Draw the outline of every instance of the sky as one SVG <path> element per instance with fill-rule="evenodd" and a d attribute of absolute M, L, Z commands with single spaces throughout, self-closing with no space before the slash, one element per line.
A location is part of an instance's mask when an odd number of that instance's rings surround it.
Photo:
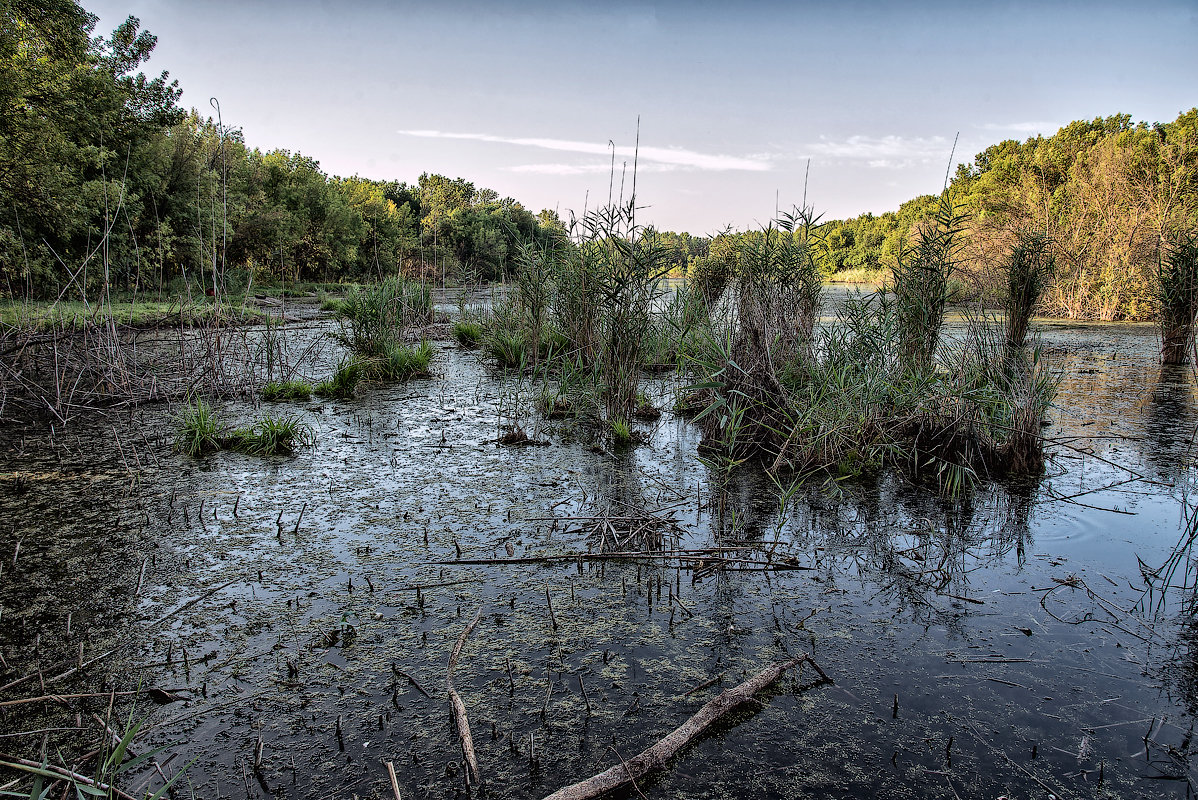
<path fill-rule="evenodd" d="M 806 202 L 829 219 L 894 210 L 907 199 L 941 190 L 947 169 L 999 141 L 1051 134 L 1069 121 L 1127 113 L 1135 120 L 1168 121 L 1198 104 L 1198 0 L 1141 0 L 1137 2 L 695 2 L 394 2 L 358 0 L 81 0 L 99 18 L 96 33 L 107 33 L 132 14 L 159 40 L 146 72 L 168 71 L 184 91 L 181 104 L 211 116 L 217 98 L 224 123 L 241 129 L 250 147 L 296 151 L 317 159 L 328 174 L 414 182 L 423 171 L 463 178 L 516 199 L 531 210 L 556 209 L 563 218 L 632 191 L 634 159 L 639 220 L 664 229 L 703 234 L 762 226 L 781 210 Z"/>

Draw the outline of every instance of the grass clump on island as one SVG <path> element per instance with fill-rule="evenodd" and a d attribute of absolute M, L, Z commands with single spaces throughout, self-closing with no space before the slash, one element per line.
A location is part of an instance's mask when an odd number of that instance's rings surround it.
<path fill-rule="evenodd" d="M 351 287 L 343 300 L 336 302 L 333 310 L 340 327 L 333 337 L 349 351 L 352 362 L 344 362 L 332 379 L 316 386 L 317 393 L 323 396 L 350 397 L 358 380 L 392 381 L 428 376 L 434 348 L 427 340 L 409 341 L 408 331 L 415 327 L 428 324 L 432 318 L 431 294 L 428 286 L 399 276 L 391 276 L 376 284 Z"/>
<path fill-rule="evenodd" d="M 1028 332 L 1028 320 L 1053 269 L 1050 242 L 1030 234 L 1017 239 L 1005 268 L 1010 276 L 1006 324 L 981 312 L 966 313 L 966 324 L 945 333 L 945 309 L 965 295 L 957 270 L 966 219 L 947 192 L 938 200 L 936 211 L 898 255 L 888 283 L 874 292 L 852 294 L 829 321 L 824 315 L 827 248 L 820 219 L 809 209 L 796 210 L 695 263 L 686 285 L 666 290 L 660 280 L 666 271 L 652 231 L 636 227 L 634 206 L 615 206 L 588 213 L 572 240 L 521 248 L 514 289 L 482 316 L 482 351 L 496 364 L 542 384 L 540 414 L 593 422 L 596 433 L 622 445 L 642 440 L 630 421 L 653 416 L 638 388 L 643 372 L 673 368 L 689 379 L 679 394 L 679 414 L 693 417 L 704 433 L 702 456 L 723 476 L 750 462 L 789 479 L 867 477 L 889 464 L 920 481 L 933 481 L 944 494 L 959 495 L 983 477 L 1038 473 L 1043 467 L 1042 427 L 1058 378 Z"/>
<path fill-rule="evenodd" d="M 218 415 L 207 402 L 197 397 L 180 413 L 177 420 L 176 449 L 190 456 L 201 456 L 224 449 L 251 455 L 263 456 L 292 454 L 298 446 L 308 445 L 314 443 L 314 430 L 296 417 L 280 417 L 268 416 L 246 427 L 227 429 L 222 425 Z"/>
<path fill-rule="evenodd" d="M 469 320 L 458 320 L 453 323 L 452 333 L 454 338 L 461 347 L 468 348 L 473 348 L 479 345 L 483 336 L 483 329 L 481 324 L 475 321 Z"/>
<path fill-rule="evenodd" d="M 329 378 L 316 384 L 313 388 L 313 393 L 320 397 L 328 399 L 347 399 L 353 397 L 356 387 L 362 377 L 363 372 L 361 363 L 352 359 L 344 359 L 338 366 L 333 375 Z"/>

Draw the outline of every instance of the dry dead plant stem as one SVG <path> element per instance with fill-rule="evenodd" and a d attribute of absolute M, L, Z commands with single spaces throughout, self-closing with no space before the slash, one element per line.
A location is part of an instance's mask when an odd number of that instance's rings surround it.
<path fill-rule="evenodd" d="M 471 621 L 462 632 L 451 652 L 448 662 L 446 684 L 464 757 L 472 780 L 477 784 L 479 780 L 479 769 L 464 702 L 453 686 L 453 672 L 464 643 L 480 619 L 482 611 L 481 606 Z"/>

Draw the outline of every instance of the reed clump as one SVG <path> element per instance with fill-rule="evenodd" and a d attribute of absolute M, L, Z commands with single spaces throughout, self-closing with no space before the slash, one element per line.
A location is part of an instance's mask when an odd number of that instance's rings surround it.
<path fill-rule="evenodd" d="M 1162 341 L 1161 359 L 1164 364 L 1187 364 L 1193 346 L 1195 321 L 1198 316 L 1198 234 L 1188 232 L 1165 245 L 1158 269 L 1157 296 L 1159 308 L 1158 316 Z"/>
<path fill-rule="evenodd" d="M 391 276 L 375 284 L 351 287 L 335 311 L 340 327 L 334 338 L 350 352 L 356 366 L 351 368 L 343 364 L 331 380 L 322 384 L 322 396 L 350 397 L 359 378 L 380 381 L 392 381 L 429 376 L 429 367 L 434 351 L 431 344 L 423 339 L 418 344 L 409 340 L 408 330 L 429 323 L 432 318 L 431 294 L 428 286 L 396 276 Z"/>
<path fill-rule="evenodd" d="M 944 316 L 962 221 L 946 194 L 935 223 L 920 230 L 895 271 L 895 286 L 851 297 L 838 308 L 834 319 L 820 323 L 820 261 L 824 254 L 817 219 L 809 211 L 796 212 L 754 237 L 745 237 L 732 280 L 727 313 L 713 318 L 707 354 L 700 362 L 700 381 L 690 388 L 690 397 L 708 397 L 697 418 L 703 427 L 705 458 L 726 473 L 748 461 L 763 461 L 772 471 L 803 475 L 823 472 L 835 478 L 869 475 L 889 463 L 920 479 L 931 479 L 946 494 L 959 495 L 981 477 L 1040 472 L 1043 465 L 1041 426 L 1058 381 L 1039 347 L 1011 349 L 1003 323 L 982 314 L 967 315 L 954 335 L 944 333 Z"/>
<path fill-rule="evenodd" d="M 1025 344 L 1030 320 L 1055 270 L 1055 257 L 1052 251 L 1052 242 L 1045 234 L 1032 231 L 1019 231 L 1007 261 L 1008 290 L 1005 304 L 1007 340 L 1010 346 L 1018 348 Z"/>
<path fill-rule="evenodd" d="M 564 408 L 593 410 L 606 423 L 627 422 L 636 413 L 640 373 L 645 368 L 673 367 L 678 362 L 677 329 L 685 325 L 669 319 L 686 315 L 681 305 L 663 315 L 654 308 L 664 292 L 663 279 L 670 269 L 666 251 L 653 230 L 637 225 L 635 204 L 631 201 L 598 208 L 573 221 L 570 240 L 521 246 L 515 260 L 518 268 L 514 290 L 493 305 L 483 319 L 481 342 L 485 353 L 500 367 L 528 371 L 557 380 L 562 389 L 542 405 L 547 411 Z"/>

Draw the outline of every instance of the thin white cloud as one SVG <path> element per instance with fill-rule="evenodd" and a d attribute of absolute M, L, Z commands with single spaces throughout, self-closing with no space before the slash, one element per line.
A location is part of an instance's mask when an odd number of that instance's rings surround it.
<path fill-rule="evenodd" d="M 557 175 L 608 174 L 612 168 L 611 163 L 593 163 L 577 164 L 555 163 L 543 163 L 539 164 L 523 164 L 504 168 L 509 172 Z M 665 172 L 676 171 L 682 168 L 675 165 L 655 163 L 639 163 L 638 172 Z M 621 162 L 616 165 L 617 172 L 624 167 L 631 172 L 631 164 L 627 162 Z"/>
<path fill-rule="evenodd" d="M 618 161 L 631 161 L 635 157 L 640 162 L 670 166 L 674 168 L 707 171 L 769 171 L 772 167 L 768 160 L 758 157 L 752 158 L 702 153 L 686 149 L 643 146 L 638 149 L 626 146 L 614 146 L 614 152 Z M 429 138 L 464 140 L 506 144 L 558 151 L 595 155 L 611 156 L 613 146 L 608 143 L 600 143 L 544 138 L 505 137 L 480 133 L 460 133 L 431 130 L 399 130 L 401 135 Z M 589 171 L 599 171 L 597 167 L 593 169 L 588 165 L 582 169 Z M 556 174 L 571 174 L 564 171 Z M 568 165 L 554 165 L 561 168 Z M 602 169 L 610 169 L 610 164 Z"/>
<path fill-rule="evenodd" d="M 866 161 L 870 167 L 888 167 L 909 163 L 946 159 L 953 147 L 953 140 L 943 137 L 904 137 L 892 135 L 879 137 L 857 135 L 838 141 L 823 139 L 806 147 L 812 155 Z"/>
<path fill-rule="evenodd" d="M 1061 127 L 1059 123 L 1050 121 L 1023 121 L 1025 122 L 1001 123 L 986 123 L 976 126 L 981 130 L 997 132 L 1003 132 L 1008 131 L 1018 133 L 1025 133 L 1030 134 L 1055 132 Z"/>

